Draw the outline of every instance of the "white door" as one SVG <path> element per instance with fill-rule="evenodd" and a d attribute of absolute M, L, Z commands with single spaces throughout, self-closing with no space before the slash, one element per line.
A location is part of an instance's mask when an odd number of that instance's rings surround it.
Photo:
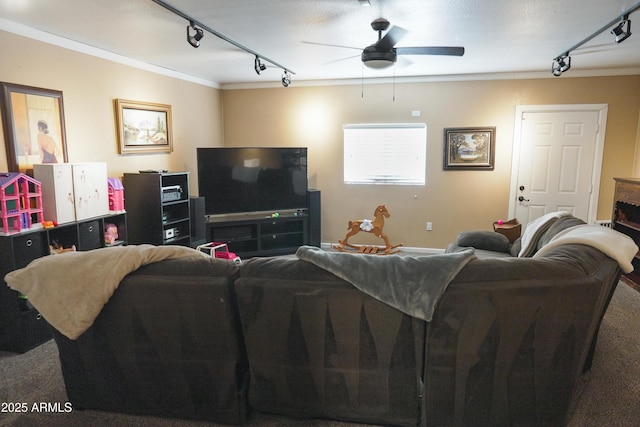
<path fill-rule="evenodd" d="M 566 105 L 561 111 L 549 111 L 545 109 L 530 111 L 523 109 L 516 119 L 520 121 L 519 148 L 514 150 L 514 168 L 512 182 L 512 195 L 513 217 L 518 218 L 521 223 L 525 224 L 547 213 L 557 211 L 567 211 L 589 223 L 594 222 L 596 213 L 602 155 L 604 126 L 600 124 L 603 119 L 603 108 L 590 108 L 584 109 L 577 105 L 575 110 L 568 110 Z M 606 120 L 606 105 L 604 115 Z"/>

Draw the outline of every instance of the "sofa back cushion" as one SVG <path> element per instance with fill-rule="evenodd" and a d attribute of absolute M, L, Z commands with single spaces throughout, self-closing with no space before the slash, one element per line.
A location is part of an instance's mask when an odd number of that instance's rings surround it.
<path fill-rule="evenodd" d="M 469 262 L 448 287 L 429 326 L 427 341 L 425 385 L 425 419 L 434 425 L 564 425 L 573 388 L 592 355 L 599 325 L 620 275 L 617 263 L 598 250 L 589 246 L 569 244 L 552 249 L 544 258 L 483 258 Z"/>
<path fill-rule="evenodd" d="M 246 378 L 248 373 L 237 312 L 233 304 L 232 282 L 239 269 L 230 262 L 203 258 L 167 260 L 145 266 L 125 277 L 92 326 L 76 340 L 71 340 L 54 330 L 68 396 L 75 408 L 186 418 L 204 419 L 221 423 L 237 424 L 246 420 Z"/>
<path fill-rule="evenodd" d="M 255 258 L 244 263 L 235 286 L 250 368 L 249 400 L 252 407 L 262 412 L 380 424 L 415 426 L 418 420 L 425 324 L 361 292 L 346 282 L 310 263 L 295 259 L 277 258 Z"/>

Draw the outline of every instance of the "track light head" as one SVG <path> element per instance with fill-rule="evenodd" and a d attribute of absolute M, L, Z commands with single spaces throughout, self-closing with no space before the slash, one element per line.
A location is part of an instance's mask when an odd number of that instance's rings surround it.
<path fill-rule="evenodd" d="M 257 55 L 255 56 L 254 65 L 254 69 L 259 76 L 263 70 L 264 71 L 266 69 L 266 65 L 263 64 L 260 60 L 259 56 Z"/>
<path fill-rule="evenodd" d="M 615 36 L 615 42 L 620 43 L 627 39 L 631 35 L 631 31 L 630 29 L 631 25 L 631 21 L 628 19 L 628 15 L 625 15 L 620 23 L 615 27 L 611 30 L 611 34 Z"/>
<path fill-rule="evenodd" d="M 198 48 L 200 45 L 200 40 L 204 37 L 204 33 L 202 29 L 196 27 L 193 21 L 190 21 L 189 25 L 187 27 L 187 40 L 190 45 L 195 48 Z M 189 29 L 193 29 L 195 32 L 192 36 Z"/>
<path fill-rule="evenodd" d="M 563 73 L 571 68 L 571 58 L 569 55 L 569 51 L 565 55 L 555 58 L 552 64 L 552 74 L 555 76 L 559 76 Z"/>
<path fill-rule="evenodd" d="M 291 83 L 291 74 L 286 70 L 284 70 L 284 72 L 282 76 L 282 85 L 285 87 L 289 87 Z"/>

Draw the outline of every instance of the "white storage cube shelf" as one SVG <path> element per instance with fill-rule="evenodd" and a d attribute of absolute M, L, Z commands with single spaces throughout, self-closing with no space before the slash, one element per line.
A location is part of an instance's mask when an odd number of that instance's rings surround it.
<path fill-rule="evenodd" d="M 52 164 L 34 165 L 34 178 L 42 183 L 43 203 L 43 213 L 44 219 L 63 223 L 82 220 L 109 214 L 107 170 L 106 163 L 94 163 Z"/>

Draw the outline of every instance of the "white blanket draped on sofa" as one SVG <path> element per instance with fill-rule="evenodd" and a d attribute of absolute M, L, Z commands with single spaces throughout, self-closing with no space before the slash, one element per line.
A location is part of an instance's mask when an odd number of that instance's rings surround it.
<path fill-rule="evenodd" d="M 187 247 L 175 246 L 132 245 L 98 249 L 84 252 L 70 252 L 42 257 L 30 263 L 27 267 L 9 273 L 4 277 L 9 287 L 27 296 L 29 300 L 51 325 L 70 339 L 76 339 L 93 324 L 95 319 L 125 276 L 143 265 L 171 258 L 200 257 L 208 257 L 208 255 Z"/>
<path fill-rule="evenodd" d="M 589 225 L 585 224 L 568 228 L 558 233 L 532 257 L 535 258 L 543 256 L 550 250 L 558 246 L 569 244 L 582 244 L 594 247 L 618 262 L 620 269 L 625 273 L 633 272 L 634 268 L 631 262 L 637 253 L 639 248 L 629 236 L 606 227 L 598 225 Z"/>

